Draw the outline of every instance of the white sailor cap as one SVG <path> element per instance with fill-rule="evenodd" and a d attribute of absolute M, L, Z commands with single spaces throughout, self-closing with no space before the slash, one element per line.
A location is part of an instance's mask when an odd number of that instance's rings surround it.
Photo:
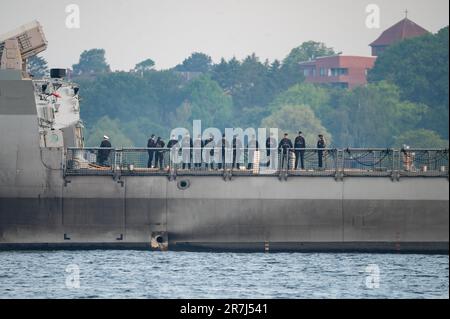
<path fill-rule="evenodd" d="M 106 135 L 104 135 L 103 138 L 107 140 L 109 140 L 109 137 Z"/>

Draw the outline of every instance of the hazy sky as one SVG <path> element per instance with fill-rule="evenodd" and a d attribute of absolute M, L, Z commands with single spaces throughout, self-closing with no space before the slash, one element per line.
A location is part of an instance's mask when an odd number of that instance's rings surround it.
<path fill-rule="evenodd" d="M 240 59 L 253 52 L 263 60 L 283 59 L 291 49 L 305 41 L 312 40 L 324 42 L 338 51 L 351 55 L 370 55 L 369 44 L 385 29 L 403 18 L 405 9 L 409 10 L 409 18 L 433 33 L 449 23 L 449 0 L 443 0 L 165 0 L 18 0 L 10 1 L 2 0 L 0 15 L 0 35 L 34 19 L 38 20 L 43 26 L 49 45 L 43 55 L 52 67 L 69 67 L 78 61 L 80 53 L 85 49 L 102 48 L 106 49 L 106 57 L 113 70 L 129 70 L 138 62 L 149 57 L 155 61 L 158 69 L 171 67 L 179 63 L 194 51 L 208 53 L 216 63 L 222 57 L 229 58 L 235 56 Z M 367 4 L 378 4 L 381 10 L 381 29 L 368 29 L 365 25 Z M 67 29 L 65 23 L 67 14 L 64 9 L 71 3 L 80 5 L 80 29 Z"/>

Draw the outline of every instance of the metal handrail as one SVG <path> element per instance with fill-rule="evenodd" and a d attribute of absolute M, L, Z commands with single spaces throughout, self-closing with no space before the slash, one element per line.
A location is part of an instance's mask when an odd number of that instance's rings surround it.
<path fill-rule="evenodd" d="M 209 147 L 183 147 L 178 144 L 171 148 L 166 147 L 162 148 L 135 147 L 113 148 L 92 147 L 80 148 L 70 147 L 66 148 L 63 166 L 65 175 L 170 175 L 174 176 L 178 174 L 191 175 L 242 175 L 263 176 L 267 175 L 288 176 L 386 176 L 392 177 L 407 176 L 431 176 L 435 177 L 448 176 L 448 149 L 431 148 L 427 149 L 356 148 L 339 149 L 335 148 L 287 148 L 285 153 L 282 148 L 246 147 L 235 148 L 231 145 L 227 146 L 216 145 Z M 148 158 L 156 153 L 161 154 L 154 166 Z M 103 159 L 100 164 L 98 158 L 102 151 L 108 151 L 108 159 Z M 255 151 L 259 151 L 257 163 L 249 158 L 250 155 L 255 156 Z M 226 153 L 224 164 L 221 152 L 224 148 Z M 236 165 L 233 165 L 234 152 L 236 155 Z M 202 151 L 199 159 L 197 151 Z"/>

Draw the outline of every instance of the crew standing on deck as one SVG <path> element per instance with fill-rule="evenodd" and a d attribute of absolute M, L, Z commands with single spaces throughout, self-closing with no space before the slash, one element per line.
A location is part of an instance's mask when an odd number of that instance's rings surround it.
<path fill-rule="evenodd" d="M 178 162 L 178 161 L 179 141 L 175 135 L 172 135 L 167 145 L 167 147 L 169 150 L 170 162 L 173 164 L 177 164 Z"/>
<path fill-rule="evenodd" d="M 293 146 L 292 142 L 288 137 L 288 133 L 286 133 L 285 132 L 284 137 L 280 142 L 278 147 L 279 151 L 280 154 L 281 152 L 281 168 L 285 168 L 284 167 L 285 160 L 287 163 L 287 167 L 289 170 L 289 154 L 291 150 L 292 152 Z"/>
<path fill-rule="evenodd" d="M 159 166 L 160 170 L 164 169 L 164 152 L 163 147 L 164 149 L 165 144 L 161 137 L 158 137 L 156 141 L 156 145 L 155 146 L 157 150 L 156 151 L 156 155 L 155 159 L 156 163 L 155 166 Z"/>
<path fill-rule="evenodd" d="M 107 162 L 110 154 L 112 145 L 111 144 L 107 135 L 104 135 L 101 143 L 100 146 L 101 149 L 98 150 L 98 162 L 100 166 L 107 166 Z"/>
<path fill-rule="evenodd" d="M 240 167 L 241 158 L 242 150 L 242 143 L 237 134 L 233 138 L 232 144 L 233 150 L 233 162 L 232 167 L 234 170 L 235 166 L 239 171 Z"/>
<path fill-rule="evenodd" d="M 226 141 L 226 136 L 224 133 L 221 140 L 217 143 L 216 148 L 216 161 L 218 164 L 218 168 L 219 170 L 223 168 L 224 170 L 226 167 L 226 154 L 229 149 L 229 144 L 227 140 Z"/>
<path fill-rule="evenodd" d="M 148 163 L 147 167 L 150 168 L 152 168 L 152 164 L 154 157 L 155 150 L 154 149 L 156 145 L 155 135 L 153 133 L 147 143 L 148 152 L 149 160 L 148 158 Z"/>
<path fill-rule="evenodd" d="M 215 144 L 213 135 L 209 135 L 211 136 L 204 142 L 204 146 L 203 150 L 204 152 L 203 156 L 205 160 L 205 168 L 208 168 L 209 164 L 211 169 L 215 168 L 214 167 L 213 161 L 214 157 L 214 150 Z"/>
<path fill-rule="evenodd" d="M 198 135 L 196 139 L 194 140 L 193 145 L 194 150 L 193 151 L 193 157 L 194 167 L 197 168 L 201 168 L 202 162 L 202 150 L 204 146 L 204 144 L 201 138 L 201 135 Z"/>
<path fill-rule="evenodd" d="M 323 156 L 324 152 L 325 151 L 321 150 L 326 148 L 326 143 L 322 134 L 319 134 L 318 136 L 319 138 L 317 143 L 318 155 L 318 166 L 319 168 L 323 168 Z"/>
<path fill-rule="evenodd" d="M 182 168 L 185 169 L 187 163 L 188 169 L 191 169 L 192 155 L 193 142 L 191 137 L 190 137 L 189 133 L 186 133 L 181 142 L 182 154 L 182 162 L 183 160 Z"/>
<path fill-rule="evenodd" d="M 247 165 L 247 169 L 249 170 L 253 169 L 255 160 L 255 155 L 256 153 L 259 149 L 259 143 L 257 140 L 255 135 L 252 135 L 250 140 L 247 145 L 248 158 L 247 160 L 248 164 Z"/>
<path fill-rule="evenodd" d="M 295 169 L 298 169 L 299 158 L 300 160 L 300 164 L 302 171 L 304 168 L 304 157 L 306 145 L 306 143 L 301 131 L 300 130 L 294 142 L 295 152 L 296 159 L 295 157 Z"/>
<path fill-rule="evenodd" d="M 270 135 L 271 136 L 266 139 L 266 154 L 268 159 L 267 163 L 267 167 L 276 168 L 275 166 L 276 164 L 276 154 L 277 154 L 276 150 L 277 146 L 277 142 L 275 138 L 273 133 L 271 131 Z"/>

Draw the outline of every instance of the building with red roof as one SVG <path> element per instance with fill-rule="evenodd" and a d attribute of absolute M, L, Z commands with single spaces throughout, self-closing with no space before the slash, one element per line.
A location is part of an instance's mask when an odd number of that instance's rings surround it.
<path fill-rule="evenodd" d="M 385 50 L 388 46 L 406 39 L 415 37 L 423 35 L 430 32 L 428 31 L 414 22 L 405 17 L 404 19 L 397 23 L 392 26 L 386 30 L 373 42 L 370 45 L 372 49 L 372 56 L 377 56 Z"/>
<path fill-rule="evenodd" d="M 326 84 L 337 87 L 346 88 L 353 88 L 367 83 L 367 73 L 369 69 L 373 68 L 376 58 L 377 57 L 352 56 L 336 55 L 332 56 L 320 57 L 311 61 L 300 63 L 300 68 L 302 71 L 306 82 L 321 84 Z"/>
<path fill-rule="evenodd" d="M 309 83 L 324 84 L 345 88 L 352 88 L 367 84 L 367 72 L 374 66 L 377 56 L 389 46 L 402 40 L 419 36 L 429 33 L 427 30 L 405 17 L 405 18 L 384 31 L 375 41 L 370 44 L 372 48 L 372 57 L 362 56 L 354 56 L 340 55 L 320 57 L 310 61 L 303 62 L 299 64 L 301 71 L 305 77 L 305 81 Z"/>

